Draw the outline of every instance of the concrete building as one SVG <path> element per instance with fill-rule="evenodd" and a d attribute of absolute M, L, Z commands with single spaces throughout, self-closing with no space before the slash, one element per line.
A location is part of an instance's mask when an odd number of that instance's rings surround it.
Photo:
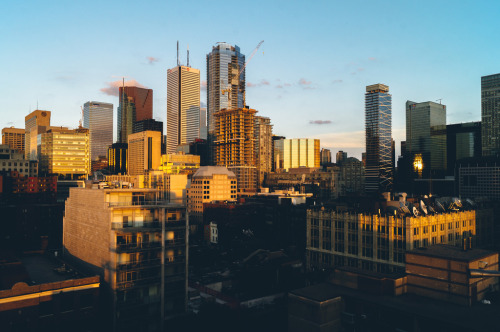
<path fill-rule="evenodd" d="M 338 151 L 336 154 L 336 162 L 337 164 L 341 164 L 343 161 L 347 159 L 347 152 L 342 151 Z"/>
<path fill-rule="evenodd" d="M 411 101 L 406 101 L 406 151 L 409 156 L 410 160 L 414 160 L 418 156 L 421 160 L 422 167 L 421 176 L 425 178 L 440 176 L 443 177 L 444 173 L 447 169 L 447 160 L 446 155 L 447 149 L 446 138 L 446 105 L 439 104 L 434 102 L 426 102 L 418 103 Z"/>
<path fill-rule="evenodd" d="M 207 108 L 205 107 L 201 107 L 200 110 L 200 139 L 207 140 Z"/>
<path fill-rule="evenodd" d="M 165 319 L 185 312 L 187 303 L 188 243 L 186 231 L 188 223 L 185 206 L 166 203 L 159 199 L 159 191 L 151 189 L 118 189 L 72 188 L 66 203 L 63 236 L 63 248 L 65 257 L 77 261 L 91 269 L 101 276 L 105 292 L 103 310 L 108 310 L 113 331 L 147 331 L 156 330 L 163 331 L 165 327 Z"/>
<path fill-rule="evenodd" d="M 161 133 L 156 131 L 144 131 L 128 135 L 128 148 L 127 167 L 129 175 L 143 175 L 146 170 L 150 170 L 159 169 L 161 158 Z"/>
<path fill-rule="evenodd" d="M 165 154 L 161 156 L 161 162 L 159 168 L 159 170 L 167 174 L 191 173 L 194 173 L 200 166 L 200 155 L 195 155 L 179 153 L 173 153 L 171 154 Z"/>
<path fill-rule="evenodd" d="M 71 130 L 64 128 L 51 127 L 48 131 L 39 135 L 39 171 L 40 175 L 57 175 L 63 178 L 68 178 L 73 179 L 80 178 L 84 178 L 90 174 L 91 169 L 89 139 L 89 129 L 82 128 Z"/>
<path fill-rule="evenodd" d="M 10 127 L 8 128 L 2 128 L 2 145 L 9 145 L 11 149 L 17 150 L 20 153 L 24 155 L 25 149 L 25 129 L 19 128 Z"/>
<path fill-rule="evenodd" d="M 272 136 L 272 130 L 273 126 L 269 118 L 259 116 L 255 116 L 255 126 L 254 130 L 255 136 L 255 161 L 257 169 L 257 187 L 262 187 L 266 174 L 271 172 L 272 168 L 272 154 L 273 150 L 272 147 L 273 143 Z"/>
<path fill-rule="evenodd" d="M 215 119 L 214 142 L 214 162 L 216 166 L 223 166 L 235 174 L 238 180 L 238 193 L 253 192 L 257 192 L 257 172 L 255 148 L 255 117 L 256 109 L 240 108 L 238 109 L 223 109 L 214 114 Z"/>
<path fill-rule="evenodd" d="M 322 148 L 320 152 L 321 159 L 320 164 L 322 166 L 328 164 L 329 164 L 332 162 L 331 157 L 331 151 L 328 149 Z"/>
<path fill-rule="evenodd" d="M 31 177 L 38 176 L 38 161 L 34 160 L 27 160 L 23 154 L 17 150 L 11 148 L 7 145 L 2 144 L 0 147 L 0 172 L 18 172 L 22 176 L 26 176 Z"/>
<path fill-rule="evenodd" d="M 29 160 L 37 160 L 37 142 L 38 134 L 44 133 L 50 125 L 51 112 L 49 111 L 35 110 L 25 117 L 25 158 Z"/>
<path fill-rule="evenodd" d="M 320 139 L 314 139 L 300 138 L 298 139 L 280 139 L 274 141 L 274 162 L 275 171 L 286 171 L 290 168 L 307 167 L 320 167 Z"/>
<path fill-rule="evenodd" d="M 108 169 L 111 174 L 127 174 L 127 165 L 128 143 L 113 143 L 108 149 Z"/>
<path fill-rule="evenodd" d="M 399 202 L 395 202 L 394 206 L 387 207 L 381 214 L 365 213 L 354 211 L 338 211 L 327 209 L 309 209 L 307 215 L 307 267 L 330 268 L 340 266 L 350 266 L 366 270 L 382 272 L 404 271 L 405 267 L 404 255 L 407 251 L 422 247 L 427 247 L 433 244 L 442 244 L 461 245 L 463 240 L 473 238 L 476 233 L 476 210 L 459 210 L 455 207 L 446 211 L 439 210 L 443 205 L 432 210 L 439 213 L 430 213 L 432 206 L 425 210 L 428 214 L 411 203 L 404 206 L 407 208 L 399 208 Z"/>
<path fill-rule="evenodd" d="M 193 175 L 190 186 L 188 190 L 188 213 L 199 216 L 203 215 L 203 204 L 215 201 L 236 201 L 237 195 L 237 178 L 235 174 L 224 167 L 208 166 L 203 166 Z"/>
<path fill-rule="evenodd" d="M 392 97 L 389 93 L 389 87 L 383 84 L 375 84 L 366 87 L 365 102 L 365 117 L 366 153 L 365 176 L 365 192 L 369 194 L 385 192 L 391 192 L 393 183 L 392 145 Z"/>
<path fill-rule="evenodd" d="M 362 194 L 364 190 L 365 170 L 363 163 L 357 159 L 353 157 L 349 157 L 342 161 L 339 166 L 340 170 L 340 195 L 343 196 L 358 195 Z"/>
<path fill-rule="evenodd" d="M 482 155 L 486 157 L 491 156 L 496 157 L 500 157 L 500 78 L 500 74 L 495 74 L 481 77 L 481 112 L 482 150 Z"/>
<path fill-rule="evenodd" d="M 33 254 L 18 257 L 2 254 L 0 260 L 0 317 L 3 332 L 28 331 L 52 331 L 69 330 L 81 332 L 100 329 L 99 320 L 99 297 L 100 277 L 95 275 L 88 276 L 67 265 L 61 260 L 47 255 Z"/>
<path fill-rule="evenodd" d="M 117 143 L 128 143 L 128 135 L 133 134 L 133 127 L 136 122 L 153 118 L 153 90 L 132 86 L 119 87 L 119 106 L 117 110 Z"/>
<path fill-rule="evenodd" d="M 460 247 L 445 245 L 435 245 L 422 250 L 410 250 L 406 254 L 407 292 L 467 306 L 471 306 L 485 298 L 488 293 L 498 289 L 499 283 L 498 277 L 493 274 L 499 270 L 498 259 L 498 253 L 480 249 L 468 250 Z"/>
<path fill-rule="evenodd" d="M 167 71 L 167 153 L 175 153 L 177 145 L 191 143 L 196 139 L 201 137 L 200 132 L 200 70 L 192 68 L 188 66 L 177 66 Z"/>
<path fill-rule="evenodd" d="M 108 148 L 113 144 L 113 104 L 95 101 L 87 101 L 83 107 L 83 127 L 89 129 L 90 155 L 91 161 L 96 161 L 99 157 L 107 155 Z"/>

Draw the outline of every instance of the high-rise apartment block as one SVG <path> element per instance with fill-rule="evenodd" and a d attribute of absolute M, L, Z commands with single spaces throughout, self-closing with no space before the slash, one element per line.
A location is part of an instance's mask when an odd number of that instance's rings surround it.
<path fill-rule="evenodd" d="M 190 143 L 200 137 L 200 70 L 185 66 L 178 66 L 168 70 L 167 75 L 167 153 L 175 153 L 177 145 Z"/>
<path fill-rule="evenodd" d="M 274 155 L 275 171 L 288 171 L 289 168 L 308 167 L 320 167 L 320 139 L 311 139 L 301 138 L 299 139 L 280 139 L 274 141 Z"/>
<path fill-rule="evenodd" d="M 336 163 L 339 164 L 340 164 L 347 159 L 347 152 L 342 151 L 338 151 L 336 154 Z"/>
<path fill-rule="evenodd" d="M 322 148 L 320 152 L 321 160 L 320 164 L 322 165 L 326 165 L 331 163 L 331 151 L 328 149 Z"/>
<path fill-rule="evenodd" d="M 51 111 L 35 110 L 25 117 L 25 155 L 26 159 L 33 160 L 37 160 L 37 144 L 38 134 L 45 132 L 50 125 Z"/>
<path fill-rule="evenodd" d="M 500 157 L 500 74 L 495 74 L 481 77 L 481 108 L 482 130 L 482 156 L 493 156 Z"/>
<path fill-rule="evenodd" d="M 366 156 L 365 181 L 365 193 L 387 192 L 392 190 L 393 180 L 392 149 L 392 97 L 389 93 L 389 87 L 383 84 L 375 84 L 366 87 L 365 102 L 365 114 Z"/>
<path fill-rule="evenodd" d="M 156 169 L 160 166 L 161 156 L 161 133 L 157 131 L 144 131 L 128 135 L 128 155 L 127 159 L 128 173 L 130 175 L 143 175 L 146 170 L 151 170 Z"/>
<path fill-rule="evenodd" d="M 226 167 L 235 174 L 238 180 L 238 192 L 255 192 L 257 189 L 257 170 L 255 158 L 255 131 L 254 133 L 256 109 L 240 108 L 239 109 L 221 110 L 215 113 L 214 150 L 214 163 L 218 166 L 222 166 Z"/>
<path fill-rule="evenodd" d="M 224 167 L 210 166 L 202 166 L 192 177 L 190 188 L 188 190 L 188 209 L 189 213 L 200 217 L 203 213 L 203 203 L 207 203 L 215 201 L 235 201 L 237 196 L 237 178 L 235 174 Z"/>
<path fill-rule="evenodd" d="M 133 133 L 133 127 L 136 122 L 148 119 L 152 119 L 153 115 L 153 90 L 132 86 L 119 87 L 119 106 L 117 112 L 118 116 L 117 123 L 117 143 L 127 143 L 128 134 L 129 135 Z"/>
<path fill-rule="evenodd" d="M 113 104 L 94 101 L 89 101 L 84 104 L 83 111 L 83 127 L 89 129 L 90 151 L 91 157 L 91 161 L 95 161 L 102 156 L 106 156 L 109 146 L 113 144 Z"/>
<path fill-rule="evenodd" d="M 423 177 L 429 177 L 432 170 L 433 176 L 440 175 L 447 169 L 446 148 L 446 106 L 438 103 L 430 102 L 415 103 L 411 101 L 406 101 L 406 151 L 410 159 L 421 158 L 422 166 L 422 173 Z"/>
<path fill-rule="evenodd" d="M 9 127 L 11 128 L 2 128 L 2 144 L 11 146 L 9 148 L 16 150 L 24 155 L 25 147 L 25 129 L 19 128 Z"/>
<path fill-rule="evenodd" d="M 213 144 L 215 132 L 215 113 L 223 109 L 235 109 L 245 107 L 244 103 L 245 85 L 245 71 L 239 72 L 244 68 L 245 60 L 245 56 L 241 54 L 238 46 L 233 46 L 226 43 L 218 43 L 207 56 L 207 135 L 210 163 L 215 165 L 214 146 Z"/>
<path fill-rule="evenodd" d="M 91 166 L 90 158 L 89 135 L 89 129 L 81 128 L 72 130 L 61 127 L 53 127 L 46 132 L 39 135 L 39 144 L 38 148 L 40 152 L 39 157 L 39 171 L 41 175 L 56 174 L 64 178 L 76 179 L 85 177 L 90 174 Z"/>
<path fill-rule="evenodd" d="M 255 140 L 255 153 L 256 157 L 255 159 L 257 170 L 257 185 L 262 187 L 265 177 L 266 173 L 270 173 L 272 169 L 272 157 L 273 149 L 272 130 L 273 126 L 269 118 L 259 116 L 255 116 L 255 124 L 254 128 Z"/>
<path fill-rule="evenodd" d="M 110 189 L 72 188 L 66 204 L 63 226 L 63 247 L 65 257 L 85 264 L 101 276 L 103 283 L 103 312 L 108 312 L 112 331 L 164 331 L 166 318 L 185 312 L 187 303 L 188 248 L 186 207 L 176 204 L 169 204 L 159 199 L 160 192 L 152 189 Z"/>

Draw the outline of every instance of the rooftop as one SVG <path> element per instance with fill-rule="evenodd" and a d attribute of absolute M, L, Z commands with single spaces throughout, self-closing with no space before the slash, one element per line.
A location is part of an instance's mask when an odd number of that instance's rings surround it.
<path fill-rule="evenodd" d="M 427 256 L 439 258 L 448 259 L 459 261 L 463 261 L 468 262 L 477 260 L 486 257 L 490 256 L 497 253 L 492 251 L 480 249 L 470 249 L 466 251 L 459 247 L 448 245 L 434 245 L 429 247 L 415 249 L 406 253 L 409 254 Z"/>
<path fill-rule="evenodd" d="M 193 176 L 194 177 L 209 177 L 215 175 L 213 174 L 222 175 L 226 175 L 229 177 L 236 177 L 234 173 L 230 171 L 225 167 L 219 166 L 201 166 L 196 172 Z"/>

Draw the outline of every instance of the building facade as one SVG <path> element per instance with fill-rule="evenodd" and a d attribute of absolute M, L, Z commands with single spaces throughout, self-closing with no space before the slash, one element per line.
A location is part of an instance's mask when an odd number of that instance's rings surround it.
<path fill-rule="evenodd" d="M 128 140 L 127 165 L 128 175 L 143 175 L 146 170 L 152 170 L 156 169 L 160 166 L 161 156 L 161 133 L 157 131 L 144 131 L 128 135 Z"/>
<path fill-rule="evenodd" d="M 106 291 L 105 304 L 101 310 L 108 310 L 113 331 L 163 331 L 166 318 L 185 312 L 187 303 L 187 275 L 188 271 L 187 238 L 187 218 L 185 206 L 169 204 L 159 199 L 159 191 L 150 189 L 106 189 L 72 188 L 66 203 L 63 234 L 63 249 L 65 257 L 83 262 L 101 276 Z"/>
<path fill-rule="evenodd" d="M 331 162 L 331 151 L 328 149 L 322 148 L 320 152 L 321 158 L 320 166 L 321 164 L 321 166 L 332 163 Z"/>
<path fill-rule="evenodd" d="M 113 104 L 94 101 L 87 101 L 83 107 L 83 127 L 89 129 L 90 153 L 91 157 L 91 161 L 95 161 L 102 156 L 106 156 L 109 146 L 113 144 Z"/>
<path fill-rule="evenodd" d="M 237 109 L 227 109 L 221 110 L 215 113 L 214 150 L 214 162 L 216 166 L 222 166 L 226 167 L 235 174 L 238 180 L 238 192 L 256 192 L 257 188 L 257 170 L 255 156 L 255 115 L 257 111 L 253 109 L 243 108 Z"/>
<path fill-rule="evenodd" d="M 320 167 L 320 139 L 314 139 L 300 138 L 298 139 L 280 139 L 274 141 L 274 166 L 276 171 L 286 171 L 290 168 L 307 167 Z"/>
<path fill-rule="evenodd" d="M 451 124 L 446 126 L 447 140 L 447 154 L 446 152 L 447 161 L 448 175 L 453 175 L 456 161 L 465 158 L 478 158 L 482 156 L 481 149 L 482 149 L 481 142 L 481 121 L 476 122 L 472 122 L 456 124 Z"/>
<path fill-rule="evenodd" d="M 273 126 L 269 118 L 259 116 L 255 116 L 255 126 L 254 130 L 255 136 L 255 152 L 256 158 L 255 158 L 257 170 L 257 186 L 262 186 L 265 178 L 266 174 L 271 172 L 272 168 L 272 155 L 273 151 L 272 147 L 273 143 L 272 136 L 272 130 Z"/>
<path fill-rule="evenodd" d="M 113 143 L 108 149 L 108 169 L 111 174 L 127 174 L 127 165 L 128 143 Z"/>
<path fill-rule="evenodd" d="M 37 160 L 37 142 L 38 134 L 44 133 L 50 124 L 51 111 L 36 110 L 31 113 L 25 117 L 25 155 L 26 159 L 31 160 Z"/>
<path fill-rule="evenodd" d="M 203 216 L 203 204 L 215 201 L 236 201 L 237 195 L 237 178 L 235 174 L 224 167 L 210 166 L 203 166 L 193 175 L 190 187 L 188 190 L 188 212 L 196 216 Z"/>
<path fill-rule="evenodd" d="M 336 162 L 337 164 L 341 164 L 343 161 L 347 159 L 347 152 L 342 151 L 338 151 L 336 154 Z"/>
<path fill-rule="evenodd" d="M 486 198 L 490 200 L 500 200 L 500 158 L 488 157 L 483 158 L 471 158 L 463 159 L 458 162 L 457 161 L 455 173 L 458 184 L 458 192 L 460 197 L 473 199 L 478 198 Z"/>
<path fill-rule="evenodd" d="M 500 157 L 500 74 L 495 74 L 481 77 L 481 111 L 482 151 L 482 155 L 486 157 L 491 156 Z"/>
<path fill-rule="evenodd" d="M 200 155 L 195 155 L 180 153 L 175 153 L 173 154 L 165 154 L 161 156 L 161 163 L 159 167 L 159 170 L 167 174 L 192 173 L 196 171 L 200 166 Z"/>
<path fill-rule="evenodd" d="M 9 127 L 11 128 L 2 128 L 2 145 L 9 145 L 11 149 L 16 150 L 24 155 L 25 149 L 25 129 L 19 128 Z"/>
<path fill-rule="evenodd" d="M 365 169 L 363 163 L 357 159 L 353 157 L 349 157 L 344 160 L 339 166 L 341 175 L 340 178 L 341 183 L 340 186 L 340 195 L 343 196 L 359 195 L 363 193 L 364 189 Z"/>
<path fill-rule="evenodd" d="M 447 160 L 446 155 L 447 149 L 446 138 L 446 105 L 430 102 L 415 103 L 411 101 L 406 101 L 406 151 L 412 161 L 418 154 L 422 159 L 422 176 L 427 179 L 433 171 L 433 176 L 442 175 L 447 168 Z"/>
<path fill-rule="evenodd" d="M 177 66 L 167 71 L 167 153 L 175 153 L 177 145 L 190 143 L 200 137 L 200 70 L 185 66 Z"/>
<path fill-rule="evenodd" d="M 148 119 L 152 119 L 153 115 L 153 90 L 132 86 L 119 87 L 119 106 L 117 112 L 117 143 L 127 143 L 128 135 L 133 134 L 133 127 L 136 122 Z"/>
<path fill-rule="evenodd" d="M 427 215 L 422 212 L 416 216 L 412 214 L 391 213 L 381 214 L 360 213 L 353 211 L 337 211 L 325 209 L 310 209 L 307 213 L 307 268 L 330 268 L 340 266 L 349 266 L 371 271 L 384 272 L 405 271 L 405 253 L 410 250 L 435 244 L 443 244 L 462 245 L 462 240 L 475 236 L 475 218 L 476 214 L 475 210 L 450 211 Z"/>
<path fill-rule="evenodd" d="M 17 172 L 20 176 L 33 177 L 38 176 L 38 161 L 34 160 L 25 159 L 25 155 L 18 151 L 20 150 L 9 148 L 11 146 L 2 144 L 0 147 L 0 172 Z"/>
<path fill-rule="evenodd" d="M 72 130 L 64 128 L 53 128 L 39 135 L 38 143 L 39 155 L 39 171 L 40 175 L 57 175 L 63 178 L 77 179 L 78 178 L 84 178 L 90 174 L 91 168 L 89 138 L 89 129 L 81 128 Z"/>
<path fill-rule="evenodd" d="M 375 84 L 366 87 L 365 102 L 365 119 L 366 151 L 365 182 L 365 192 L 369 194 L 379 192 L 388 192 L 392 190 L 393 182 L 392 147 L 392 97 L 389 93 L 389 87 L 383 84 Z"/>

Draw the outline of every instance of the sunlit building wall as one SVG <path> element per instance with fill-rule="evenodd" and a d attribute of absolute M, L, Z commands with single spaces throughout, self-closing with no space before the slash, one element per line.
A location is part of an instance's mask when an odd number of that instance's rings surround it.
<path fill-rule="evenodd" d="M 19 128 L 9 127 L 11 128 L 2 128 L 2 144 L 10 145 L 10 148 L 16 150 L 24 155 L 25 147 L 25 129 Z"/>
<path fill-rule="evenodd" d="M 37 142 L 38 134 L 45 132 L 50 125 L 51 111 L 36 110 L 31 113 L 25 117 L 25 155 L 26 159 L 33 160 L 37 160 Z"/>
<path fill-rule="evenodd" d="M 288 171 L 289 168 L 308 167 L 320 167 L 320 140 L 318 139 L 298 138 L 300 139 L 282 139 L 274 141 L 274 154 L 275 170 Z"/>
<path fill-rule="evenodd" d="M 255 153 L 256 157 L 257 177 L 257 182 L 258 186 L 262 186 L 267 173 L 271 172 L 272 168 L 272 155 L 273 151 L 272 146 L 273 142 L 272 137 L 272 130 L 273 126 L 271 123 L 270 118 L 258 116 L 255 116 L 255 126 L 254 130 L 255 134 Z"/>
<path fill-rule="evenodd" d="M 145 131 L 137 133 L 131 134 L 128 137 L 128 154 L 127 158 L 128 175 L 143 175 L 146 170 L 152 170 L 156 169 L 160 166 L 161 156 L 161 133 L 157 131 Z"/>

